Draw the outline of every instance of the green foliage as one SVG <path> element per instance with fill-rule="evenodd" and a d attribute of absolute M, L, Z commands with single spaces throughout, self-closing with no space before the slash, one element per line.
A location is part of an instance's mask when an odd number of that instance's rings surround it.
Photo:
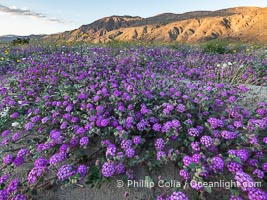
<path fill-rule="evenodd" d="M 100 188 L 102 184 L 104 181 L 104 177 L 102 176 L 100 168 L 95 166 L 91 166 L 89 171 L 89 175 L 87 179 L 86 184 L 91 186 L 91 188 L 95 187 Z"/>
<path fill-rule="evenodd" d="M 115 49 L 120 49 L 133 47 L 137 47 L 144 46 L 144 44 L 140 41 L 121 41 L 114 39 L 111 40 L 103 44 L 104 47 L 109 47 Z"/>
<path fill-rule="evenodd" d="M 12 42 L 11 40 L 11 44 L 12 46 L 23 45 L 28 45 L 30 41 L 30 38 L 18 38 L 14 39 Z"/>
<path fill-rule="evenodd" d="M 211 53 L 220 54 L 224 54 L 228 52 L 227 43 L 225 41 L 219 40 L 212 40 L 208 42 L 203 45 L 203 47 L 202 47 L 204 52 Z"/>

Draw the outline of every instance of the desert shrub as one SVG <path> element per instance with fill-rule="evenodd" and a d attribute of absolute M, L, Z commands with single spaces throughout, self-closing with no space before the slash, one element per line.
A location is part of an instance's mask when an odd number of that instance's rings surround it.
<path fill-rule="evenodd" d="M 203 51 L 206 52 L 211 53 L 224 54 L 228 52 L 227 45 L 228 44 L 224 41 L 218 40 L 212 40 L 210 41 L 209 41 L 205 44 L 203 46 Z"/>
<path fill-rule="evenodd" d="M 17 38 L 13 40 L 12 39 L 11 44 L 12 46 L 21 45 L 28 45 L 30 41 L 30 38 Z"/>

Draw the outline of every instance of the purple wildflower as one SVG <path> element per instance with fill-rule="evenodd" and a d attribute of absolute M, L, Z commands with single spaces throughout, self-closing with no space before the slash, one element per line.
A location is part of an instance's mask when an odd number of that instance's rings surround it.
<path fill-rule="evenodd" d="M 256 159 L 249 159 L 248 161 L 248 165 L 253 166 L 251 167 L 256 167 L 258 164 L 258 160 Z"/>
<path fill-rule="evenodd" d="M 168 199 L 171 200 L 190 200 L 188 198 L 184 193 L 180 192 L 173 192 Z"/>
<path fill-rule="evenodd" d="M 125 166 L 121 163 L 120 163 L 116 165 L 115 170 L 116 174 L 121 174 L 125 172 Z"/>
<path fill-rule="evenodd" d="M 66 129 L 68 124 L 67 122 L 62 122 L 61 126 L 60 124 L 60 129 Z"/>
<path fill-rule="evenodd" d="M 159 151 L 164 149 L 165 143 L 164 139 L 160 138 L 158 138 L 155 143 L 155 147 L 157 150 L 158 151 Z"/>
<path fill-rule="evenodd" d="M 50 165 L 53 165 L 60 162 L 64 161 L 66 158 L 66 154 L 63 154 L 57 153 L 53 155 L 52 155 L 50 159 L 49 160 Z"/>
<path fill-rule="evenodd" d="M 73 171 L 73 169 L 71 165 L 67 164 L 66 164 L 62 166 L 61 166 L 58 171 L 57 174 L 57 178 L 62 181 L 68 178 L 76 173 L 77 172 Z"/>
<path fill-rule="evenodd" d="M 103 127 L 107 127 L 109 125 L 109 121 L 111 120 L 108 119 L 102 119 L 101 122 L 101 126 Z"/>
<path fill-rule="evenodd" d="M 224 161 L 221 157 L 217 156 L 213 157 L 211 161 L 212 161 L 211 169 L 216 173 L 218 169 L 218 171 L 223 171 L 224 167 Z"/>
<path fill-rule="evenodd" d="M 176 108 L 177 111 L 181 113 L 185 112 L 186 109 L 185 105 L 181 104 L 178 104 Z"/>
<path fill-rule="evenodd" d="M 6 182 L 10 177 L 10 175 L 9 174 L 5 174 L 1 176 L 0 179 L 0 185 Z"/>
<path fill-rule="evenodd" d="M 254 187 L 254 182 L 252 178 L 247 174 L 245 172 L 239 171 L 237 172 L 236 173 L 234 179 L 236 180 L 237 186 L 238 188 L 239 186 L 242 190 L 243 191 L 247 191 L 252 190 L 250 189 Z"/>
<path fill-rule="evenodd" d="M 156 123 L 157 124 L 153 124 L 152 129 L 157 132 L 159 132 L 160 131 L 162 126 L 160 124 Z"/>
<path fill-rule="evenodd" d="M 22 148 L 24 149 L 20 149 L 17 154 L 17 157 L 23 157 L 29 154 L 30 153 L 28 149 L 26 148 Z"/>
<path fill-rule="evenodd" d="M 41 119 L 42 124 L 44 124 L 48 122 L 50 118 L 51 117 L 45 117 Z"/>
<path fill-rule="evenodd" d="M 157 158 L 157 160 L 161 160 L 162 158 L 165 159 L 166 157 L 166 153 L 163 151 L 158 151 L 156 156 Z"/>
<path fill-rule="evenodd" d="M 36 183 L 38 179 L 43 173 L 45 169 L 45 167 L 34 167 L 30 172 L 28 175 L 28 181 L 31 185 L 32 184 Z"/>
<path fill-rule="evenodd" d="M 117 149 L 115 145 L 113 144 L 109 144 L 109 146 L 107 148 L 106 153 L 106 157 L 110 156 L 113 157 L 116 155 L 116 151 Z"/>
<path fill-rule="evenodd" d="M 16 191 L 18 187 L 19 181 L 19 179 L 17 178 L 12 180 L 11 180 L 7 188 L 7 192 L 10 194 Z"/>
<path fill-rule="evenodd" d="M 86 137 L 82 137 L 80 140 L 80 145 L 83 146 L 87 146 L 89 141 L 89 138 L 85 136 Z"/>
<path fill-rule="evenodd" d="M 179 171 L 181 172 L 179 173 L 181 177 L 182 177 L 186 180 L 189 180 L 190 178 L 190 172 L 187 171 L 183 169 Z"/>
<path fill-rule="evenodd" d="M 194 151 L 200 151 L 200 143 L 198 142 L 193 142 L 192 141 L 191 146 Z"/>
<path fill-rule="evenodd" d="M 259 169 L 255 169 L 253 172 L 253 174 L 257 176 L 259 179 L 263 179 L 264 177 L 264 172 L 263 171 Z"/>
<path fill-rule="evenodd" d="M 79 143 L 79 138 L 74 137 L 76 138 L 71 138 L 70 142 L 69 143 L 71 147 L 76 147 Z"/>
<path fill-rule="evenodd" d="M 7 190 L 3 189 L 4 190 L 0 190 L 0 199 L 3 200 L 8 200 L 8 194 Z"/>
<path fill-rule="evenodd" d="M 267 200 L 267 193 L 266 193 L 262 190 L 257 188 L 253 188 L 248 192 L 248 196 L 249 200 Z"/>
<path fill-rule="evenodd" d="M 14 119 L 19 117 L 19 114 L 20 113 L 16 112 L 11 115 L 9 116 Z"/>
<path fill-rule="evenodd" d="M 37 159 L 36 159 L 34 163 L 34 166 L 37 167 L 44 167 L 48 164 L 48 160 L 42 157 L 41 157 Z"/>
<path fill-rule="evenodd" d="M 110 177 L 115 173 L 115 169 L 116 167 L 114 163 L 112 162 L 105 162 L 102 166 L 102 167 L 101 171 L 104 177 Z"/>
<path fill-rule="evenodd" d="M 175 128 L 179 128 L 181 125 L 180 121 L 176 119 L 172 120 L 171 124 L 172 122 L 172 127 Z"/>
<path fill-rule="evenodd" d="M 262 164 L 261 168 L 265 173 L 267 170 L 267 163 L 266 162 Z"/>
<path fill-rule="evenodd" d="M 188 130 L 188 134 L 193 137 L 196 137 L 200 135 L 198 134 L 200 134 L 198 129 L 196 128 L 191 128 Z"/>
<path fill-rule="evenodd" d="M 22 157 L 16 157 L 13 161 L 14 165 L 18 167 L 19 166 L 23 164 L 24 162 L 24 158 Z"/>
<path fill-rule="evenodd" d="M 33 128 L 34 124 L 35 123 L 30 122 L 25 125 L 25 130 L 29 131 L 30 130 Z"/>
<path fill-rule="evenodd" d="M 11 154 L 7 154 L 7 155 L 3 157 L 3 163 L 7 165 L 11 164 L 13 159 L 13 156 Z"/>
<path fill-rule="evenodd" d="M 191 157 L 187 155 L 185 157 L 184 155 L 183 162 L 184 166 L 189 166 L 193 161 L 192 157 Z"/>
<path fill-rule="evenodd" d="M 14 133 L 12 136 L 12 140 L 14 141 L 16 141 L 23 135 L 21 133 L 17 132 L 18 133 Z"/>
<path fill-rule="evenodd" d="M 123 149 L 127 149 L 132 147 L 132 140 L 128 139 L 129 140 L 122 140 L 121 143 L 121 148 Z"/>
<path fill-rule="evenodd" d="M 133 142 L 136 146 L 137 145 L 141 143 L 141 137 L 139 136 L 134 136 L 133 138 Z"/>
<path fill-rule="evenodd" d="M 79 165 L 77 169 L 77 173 L 80 173 L 81 175 L 81 177 L 85 177 L 87 173 L 87 166 L 82 164 L 83 165 Z"/>
<path fill-rule="evenodd" d="M 241 149 L 236 152 L 236 156 L 237 156 L 242 160 L 240 161 L 245 162 L 249 157 L 249 152 L 245 149 Z"/>
<path fill-rule="evenodd" d="M 8 136 L 11 132 L 10 130 L 7 130 L 3 131 L 1 135 L 2 135 L 3 138 Z"/>
<path fill-rule="evenodd" d="M 68 105 L 66 108 L 66 112 L 70 112 L 73 108 L 72 105 Z"/>
<path fill-rule="evenodd" d="M 227 165 L 228 170 L 233 173 L 240 171 L 244 170 L 242 169 L 242 165 L 236 162 L 229 162 Z"/>
<path fill-rule="evenodd" d="M 135 150 L 132 148 L 128 148 L 125 150 L 125 154 L 128 158 L 132 158 L 135 154 Z"/>
<path fill-rule="evenodd" d="M 228 140 L 233 139 L 237 137 L 237 134 L 234 132 L 232 132 L 224 130 L 221 132 L 221 136 L 225 139 Z"/>
<path fill-rule="evenodd" d="M 205 135 L 206 136 L 202 136 L 200 140 L 201 144 L 202 144 L 206 147 L 210 147 L 213 143 L 213 139 L 209 136 Z"/>

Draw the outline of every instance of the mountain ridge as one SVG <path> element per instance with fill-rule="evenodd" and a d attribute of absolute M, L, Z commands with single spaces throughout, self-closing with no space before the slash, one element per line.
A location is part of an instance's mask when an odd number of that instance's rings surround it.
<path fill-rule="evenodd" d="M 70 42 L 81 41 L 97 43 L 105 43 L 113 40 L 124 41 L 150 41 L 171 42 L 175 41 L 183 43 L 194 43 L 211 40 L 212 39 L 230 39 L 235 41 L 250 42 L 258 42 L 267 44 L 267 23 L 263 23 L 267 18 L 267 7 L 236 7 L 232 8 L 224 9 L 213 11 L 192 11 L 180 14 L 170 13 L 162 13 L 151 17 L 145 18 L 137 16 L 131 16 L 127 15 L 121 16 L 115 15 L 99 19 L 89 24 L 83 25 L 73 30 L 55 34 L 41 36 L 41 41 L 49 41 L 56 42 L 63 41 Z"/>

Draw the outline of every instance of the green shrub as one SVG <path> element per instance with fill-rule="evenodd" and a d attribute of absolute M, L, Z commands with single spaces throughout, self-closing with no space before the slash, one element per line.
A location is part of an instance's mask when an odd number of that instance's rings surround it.
<path fill-rule="evenodd" d="M 215 53 L 220 54 L 224 54 L 228 52 L 227 47 L 227 43 L 223 41 L 217 40 L 212 40 L 203 45 L 203 50 L 204 52 Z"/>
<path fill-rule="evenodd" d="M 26 45 L 24 44 L 28 45 L 30 41 L 30 38 L 17 38 L 13 40 L 12 39 L 11 44 L 12 46 L 21 45 Z"/>

